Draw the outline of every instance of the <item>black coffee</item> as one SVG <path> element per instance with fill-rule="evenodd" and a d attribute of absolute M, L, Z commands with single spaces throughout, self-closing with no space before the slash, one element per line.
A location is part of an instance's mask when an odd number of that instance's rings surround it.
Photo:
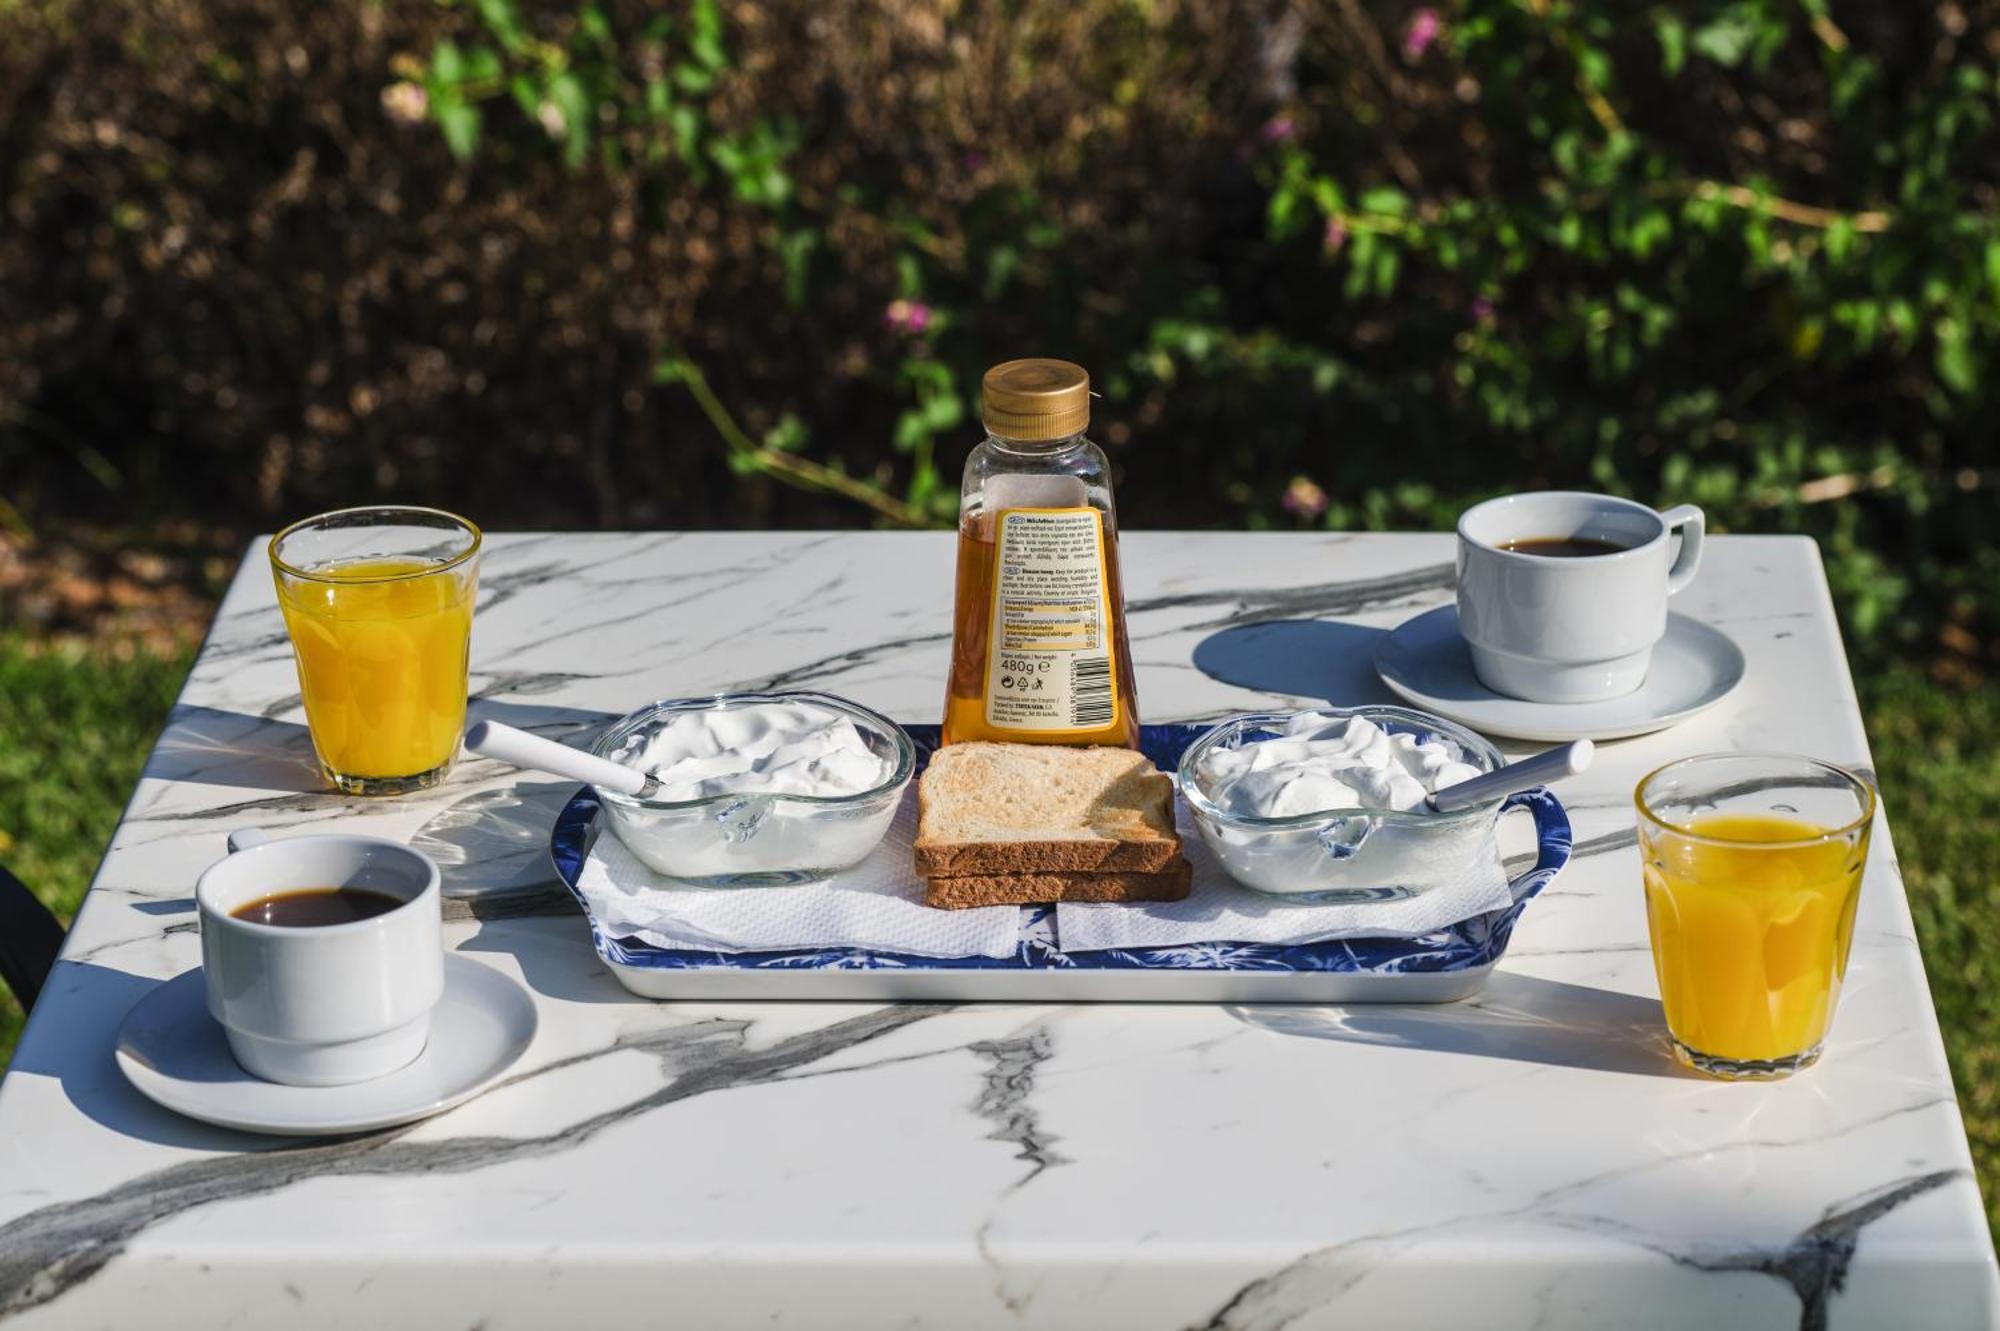
<path fill-rule="evenodd" d="M 1571 558 L 1599 556 L 1620 553 L 1628 548 L 1612 542 L 1588 537 L 1531 537 L 1502 542 L 1499 548 L 1512 552 L 1542 556 Z"/>
<path fill-rule="evenodd" d="M 285 927 L 312 927 L 344 924 L 381 915 L 404 904 L 402 898 L 365 888 L 341 887 L 297 889 L 266 895 L 231 911 L 232 918 L 263 924 Z"/>

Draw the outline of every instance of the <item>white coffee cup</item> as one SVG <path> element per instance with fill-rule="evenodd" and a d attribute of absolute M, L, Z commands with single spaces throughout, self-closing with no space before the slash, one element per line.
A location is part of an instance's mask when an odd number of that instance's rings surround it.
<path fill-rule="evenodd" d="M 433 1011 L 444 991 L 439 869 L 427 856 L 401 843 L 373 836 L 338 834 L 272 839 L 258 832 L 240 832 L 230 837 L 231 853 L 202 873 L 196 888 L 208 1009 L 225 1030 L 231 1050 L 244 1070 L 269 1081 L 305 1086 L 343 1085 L 385 1075 L 415 1060 L 425 1048 Z M 331 925 L 285 926 L 235 918 L 232 912 L 273 893 L 328 887 L 358 887 L 396 897 L 404 904 L 369 918 Z"/>
<path fill-rule="evenodd" d="M 1495 692 L 1536 702 L 1571 703 L 1605 700 L 1634 692 L 1644 683 L 1654 648 L 1666 631 L 1668 597 L 1688 586 L 1698 567 L 1705 524 L 1701 509 L 1687 504 L 1661 513 L 1631 500 L 1582 492 L 1548 491 L 1503 496 L 1472 507 L 1458 520 L 1457 599 L 1460 632 L 1469 646 L 1477 678 Z M 1579 556 L 1556 556 L 1505 549 L 1509 542 L 1578 537 L 1618 546 L 1616 552 Z"/>

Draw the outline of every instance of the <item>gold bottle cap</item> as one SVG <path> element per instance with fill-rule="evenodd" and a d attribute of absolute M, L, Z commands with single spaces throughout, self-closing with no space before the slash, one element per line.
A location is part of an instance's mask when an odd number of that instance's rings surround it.
<path fill-rule="evenodd" d="M 982 420 L 989 433 L 1002 438 L 1025 441 L 1047 441 L 1061 439 L 1081 433 L 1089 423 L 1089 377 L 1082 367 L 1067 361 L 1044 358 L 1026 358 L 1006 362 L 988 369 L 982 380 Z"/>

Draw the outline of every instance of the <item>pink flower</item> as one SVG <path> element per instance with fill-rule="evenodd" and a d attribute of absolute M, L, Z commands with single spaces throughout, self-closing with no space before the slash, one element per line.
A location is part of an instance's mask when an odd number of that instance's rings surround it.
<path fill-rule="evenodd" d="M 1472 315 L 1476 320 L 1484 322 L 1493 318 L 1495 314 L 1495 305 L 1491 299 L 1483 295 L 1477 297 L 1471 302 L 1470 311 Z"/>
<path fill-rule="evenodd" d="M 422 122 L 427 114 L 427 95 L 424 87 L 409 81 L 399 81 L 384 88 L 381 94 L 381 102 L 386 114 L 394 121 L 403 125 L 412 125 Z"/>
<path fill-rule="evenodd" d="M 1326 222 L 1323 237 L 1323 251 L 1330 255 L 1336 253 L 1343 248 L 1349 237 L 1349 231 L 1343 220 L 1338 217 L 1329 217 Z"/>
<path fill-rule="evenodd" d="M 1260 128 L 1259 137 L 1264 144 L 1275 144 L 1290 140 L 1297 135 L 1297 126 L 1293 119 L 1288 116 L 1279 115 L 1269 120 Z"/>
<path fill-rule="evenodd" d="M 1413 62 L 1421 60 L 1429 48 L 1442 33 L 1443 26 L 1438 12 L 1433 8 L 1426 6 L 1415 11 L 1405 35 L 1403 47 L 1406 58 Z"/>
<path fill-rule="evenodd" d="M 923 302 L 899 298 L 889 303 L 885 310 L 884 323 L 894 331 L 913 336 L 923 334 L 929 327 L 933 319 L 933 310 Z"/>
<path fill-rule="evenodd" d="M 1288 512 L 1301 519 L 1308 520 L 1315 519 L 1325 512 L 1331 500 L 1323 489 L 1308 477 L 1301 475 L 1293 478 L 1281 500 L 1281 506 Z"/>

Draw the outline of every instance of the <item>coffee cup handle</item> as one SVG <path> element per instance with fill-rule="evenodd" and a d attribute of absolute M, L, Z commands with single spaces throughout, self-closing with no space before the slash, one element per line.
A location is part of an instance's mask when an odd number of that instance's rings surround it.
<path fill-rule="evenodd" d="M 1668 573 L 1667 588 L 1669 595 L 1680 592 L 1692 581 L 1698 569 L 1705 530 L 1705 515 L 1699 507 L 1692 505 L 1680 505 L 1662 513 L 1660 517 L 1669 532 L 1679 528 L 1682 538 L 1678 554 Z"/>
<path fill-rule="evenodd" d="M 277 839 L 273 833 L 264 829 L 252 827 L 246 827 L 233 830 L 227 835 L 227 853 L 234 854 Z"/>

